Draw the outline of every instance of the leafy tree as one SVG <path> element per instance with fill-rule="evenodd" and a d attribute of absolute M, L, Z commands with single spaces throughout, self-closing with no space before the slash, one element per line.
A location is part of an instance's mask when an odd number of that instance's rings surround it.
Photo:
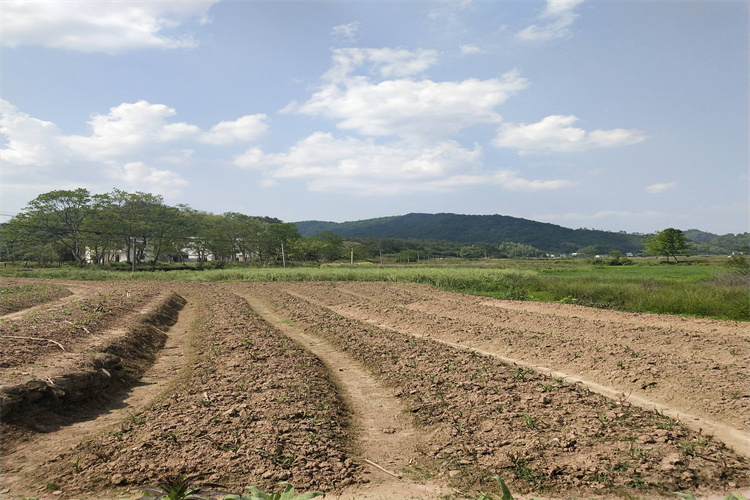
<path fill-rule="evenodd" d="M 459 249 L 459 254 L 461 258 L 466 259 L 474 259 L 482 257 L 484 255 L 484 251 L 476 245 L 471 245 L 469 246 L 464 246 Z"/>
<path fill-rule="evenodd" d="M 689 251 L 689 247 L 684 234 L 682 231 L 674 228 L 667 228 L 651 236 L 646 239 L 646 250 L 650 253 L 657 255 L 665 255 L 668 262 L 670 257 L 674 257 L 676 263 L 677 261 L 677 255 L 683 255 Z"/>
<path fill-rule="evenodd" d="M 325 231 L 311 238 L 313 242 L 317 255 L 317 259 L 326 262 L 333 262 L 342 256 L 345 250 L 342 238 L 338 235 L 329 231 Z"/>
<path fill-rule="evenodd" d="M 23 211 L 14 218 L 15 222 L 11 227 L 25 232 L 25 240 L 29 245 L 55 243 L 60 245 L 66 249 L 77 263 L 84 263 L 85 247 L 83 243 L 85 229 L 84 225 L 91 212 L 89 205 L 91 196 L 87 189 L 80 188 L 75 190 L 57 190 L 42 194 L 31 201 Z"/>

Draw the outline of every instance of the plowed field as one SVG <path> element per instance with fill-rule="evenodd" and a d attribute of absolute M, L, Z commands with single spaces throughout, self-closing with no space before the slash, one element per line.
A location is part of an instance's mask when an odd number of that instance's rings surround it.
<path fill-rule="evenodd" d="M 330 498 L 475 498 L 481 491 L 500 497 L 494 475 L 504 478 L 517 498 L 664 498 L 679 490 L 707 496 L 746 491 L 750 480 L 750 353 L 747 323 L 611 312 L 570 305 L 504 301 L 444 292 L 423 285 L 348 282 L 197 284 L 78 283 L 41 281 L 27 290 L 53 289 L 56 295 L 35 308 L 33 298 L 17 302 L 28 309 L 2 316 L 2 498 L 138 498 L 141 487 L 175 475 L 196 475 L 238 494 L 246 484 L 271 491 L 286 479 L 300 491 L 324 490 Z M 33 284 L 5 281 L 3 287 Z"/>

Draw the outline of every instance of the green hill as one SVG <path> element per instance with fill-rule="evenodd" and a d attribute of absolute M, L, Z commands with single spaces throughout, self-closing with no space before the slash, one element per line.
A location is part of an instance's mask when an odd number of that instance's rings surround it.
<path fill-rule="evenodd" d="M 330 231 L 345 238 L 376 237 L 385 238 L 442 240 L 469 244 L 476 243 L 486 243 L 497 244 L 508 241 L 529 245 L 551 253 L 571 253 L 585 247 L 595 247 L 597 252 L 607 252 L 611 250 L 619 250 L 623 252 L 639 252 L 643 249 L 642 235 L 612 232 L 588 229 L 572 229 L 552 224 L 503 215 L 463 215 L 446 213 L 434 214 L 413 213 L 405 215 L 339 223 L 318 221 L 304 221 L 296 223 L 299 233 L 304 236 L 311 236 L 321 232 Z"/>

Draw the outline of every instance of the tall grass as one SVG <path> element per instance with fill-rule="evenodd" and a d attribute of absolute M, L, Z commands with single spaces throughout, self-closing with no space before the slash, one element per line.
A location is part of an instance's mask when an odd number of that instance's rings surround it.
<path fill-rule="evenodd" d="M 557 301 L 615 310 L 698 316 L 745 321 L 750 320 L 750 294 L 747 275 L 705 263 L 678 266 L 644 265 L 611 267 L 590 265 L 578 262 L 541 262 L 534 264 L 525 262 L 514 268 L 514 262 L 501 261 L 495 266 L 482 264 L 455 266 L 442 263 L 384 267 L 371 265 L 276 268 L 238 267 L 198 271 L 194 270 L 144 271 L 134 273 L 96 268 L 65 267 L 42 269 L 1 268 L 2 275 L 67 280 L 143 280 L 221 282 L 326 281 L 373 281 L 418 283 L 431 285 L 443 289 L 515 300 Z"/>

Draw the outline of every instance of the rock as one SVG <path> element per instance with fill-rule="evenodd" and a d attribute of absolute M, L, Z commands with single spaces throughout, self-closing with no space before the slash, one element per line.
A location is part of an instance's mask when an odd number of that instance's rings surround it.
<path fill-rule="evenodd" d="M 118 486 L 124 484 L 126 481 L 125 477 L 122 474 L 118 473 L 114 473 L 110 478 L 110 483 L 113 485 Z"/>
<path fill-rule="evenodd" d="M 104 352 L 94 354 L 93 359 L 94 366 L 98 368 L 108 368 L 113 367 L 121 363 L 121 357 L 108 353 Z"/>
<path fill-rule="evenodd" d="M 682 465 L 683 463 L 681 454 L 673 453 L 663 458 L 659 465 L 659 469 L 665 471 L 670 471 L 676 468 L 677 465 Z"/>
<path fill-rule="evenodd" d="M 448 474 L 451 478 L 459 476 L 461 473 L 461 471 L 459 470 L 452 470 L 448 471 Z"/>

